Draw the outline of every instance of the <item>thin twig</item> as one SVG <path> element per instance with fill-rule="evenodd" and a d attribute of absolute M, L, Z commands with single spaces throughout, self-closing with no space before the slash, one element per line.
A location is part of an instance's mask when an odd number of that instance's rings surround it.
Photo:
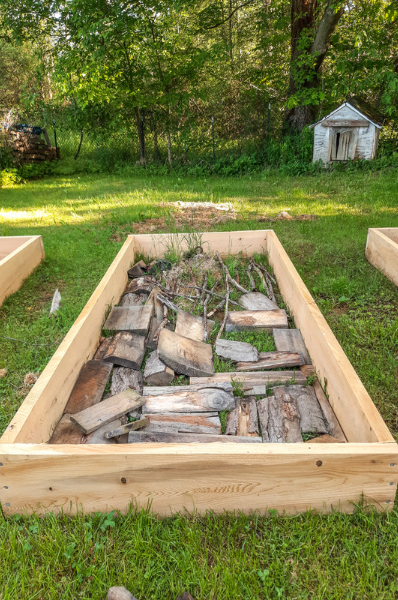
<path fill-rule="evenodd" d="M 195 290 L 196 290 L 196 297 L 198 298 L 200 297 L 200 293 L 201 292 L 197 291 L 203 289 L 199 287 L 194 285 L 196 281 L 192 270 L 191 266 L 188 261 L 185 261 L 186 265 L 191 277 L 191 281 Z"/>
<path fill-rule="evenodd" d="M 180 297 L 182 298 L 190 301 L 193 302 L 196 300 L 191 297 L 177 292 L 174 292 L 165 287 L 160 284 L 158 284 L 158 287 L 165 293 L 172 296 L 176 297 Z"/>
<path fill-rule="evenodd" d="M 229 294 L 229 289 L 228 278 L 226 275 L 226 287 L 225 308 L 224 317 L 217 335 L 216 341 L 220 338 L 224 329 L 225 325 L 228 315 Z"/>
<path fill-rule="evenodd" d="M 180 309 L 173 303 L 169 300 L 160 294 L 158 294 L 157 299 L 162 303 L 175 312 L 178 313 Z"/>
<path fill-rule="evenodd" d="M 266 294 L 270 297 L 270 291 L 266 281 L 263 274 L 259 268 L 256 265 L 252 264 L 252 267 L 257 273 L 260 278 L 263 288 Z"/>
<path fill-rule="evenodd" d="M 164 317 L 153 337 L 153 340 L 155 344 L 157 344 L 161 330 L 167 325 L 168 321 L 168 307 L 165 305 L 163 305 L 163 311 Z"/>
<path fill-rule="evenodd" d="M 245 294 L 249 291 L 244 288 L 234 279 L 232 277 L 230 274 L 228 269 L 222 260 L 220 255 L 218 251 L 216 251 L 216 255 L 221 267 L 225 274 L 228 281 L 239 291 Z"/>
<path fill-rule="evenodd" d="M 207 314 L 207 318 L 208 318 L 212 317 L 215 313 L 223 307 L 226 301 L 224 297 L 219 304 L 210 312 Z"/>
<path fill-rule="evenodd" d="M 258 267 L 262 270 L 263 270 L 266 275 L 270 278 L 275 285 L 277 285 L 277 283 L 275 279 L 271 273 L 262 265 L 258 263 L 253 259 L 252 258 L 252 262 Z"/>
<path fill-rule="evenodd" d="M 210 298 L 210 294 L 207 294 L 204 303 L 203 321 L 204 331 L 204 342 L 206 342 L 208 338 L 207 327 L 207 306 Z"/>
<path fill-rule="evenodd" d="M 224 299 L 225 297 L 220 294 L 214 292 L 210 290 L 206 290 L 206 294 L 207 293 L 216 297 Z M 184 285 L 184 287 L 189 288 L 203 289 L 196 286 L 194 286 Z M 230 303 L 237 306 L 240 306 L 237 302 L 230 300 Z M 247 293 L 246 291 L 245 293 Z"/>
<path fill-rule="evenodd" d="M 203 279 L 202 287 L 202 291 L 200 297 L 200 302 L 205 302 L 207 283 L 208 285 L 208 275 L 206 272 Z"/>
<path fill-rule="evenodd" d="M 268 292 L 267 294 L 272 301 L 276 303 L 276 301 L 271 281 L 271 277 L 267 270 L 252 259 L 253 268 L 254 268 L 259 275 L 262 280 L 263 280 L 263 284 L 265 288 Z M 265 277 L 265 280 L 261 272 L 260 267 L 264 273 Z M 265 282 L 266 279 L 266 284 Z"/>

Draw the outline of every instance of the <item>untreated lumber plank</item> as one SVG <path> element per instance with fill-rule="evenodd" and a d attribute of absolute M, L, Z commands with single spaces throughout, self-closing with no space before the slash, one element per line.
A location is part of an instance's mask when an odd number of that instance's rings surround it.
<path fill-rule="evenodd" d="M 255 362 L 238 362 L 236 366 L 237 371 L 251 371 L 269 369 L 299 366 L 303 364 L 303 358 L 301 354 L 288 352 L 289 351 L 283 352 L 275 351 L 277 352 L 267 352 L 259 353 L 259 359 Z"/>
<path fill-rule="evenodd" d="M 144 396 L 145 404 L 142 410 L 144 414 L 174 412 L 207 412 L 227 410 L 232 410 L 236 405 L 236 400 L 228 393 L 220 389 L 208 389 L 195 392 L 177 392 L 173 394 L 150 396 Z"/>
<path fill-rule="evenodd" d="M 271 310 L 278 309 L 277 304 L 271 300 L 264 294 L 260 292 L 249 292 L 251 293 L 243 294 L 239 299 L 239 303 L 244 309 L 249 311 L 258 310 Z"/>
<path fill-rule="evenodd" d="M 147 396 L 152 396 L 174 394 L 177 392 L 195 392 L 200 390 L 215 389 L 220 389 L 232 395 L 233 395 L 233 387 L 230 381 L 226 382 L 222 382 L 211 384 L 206 383 L 200 384 L 187 385 L 171 386 L 145 386 L 143 389 L 142 395 Z"/>
<path fill-rule="evenodd" d="M 347 441 L 346 437 L 334 412 L 320 384 L 318 380 L 316 379 L 313 384 L 314 391 L 323 413 L 327 421 L 330 434 L 339 441 L 343 443 Z"/>
<path fill-rule="evenodd" d="M 208 376 L 214 374 L 214 370 L 212 352 L 212 347 L 208 344 L 186 338 L 166 329 L 162 329 L 159 336 L 158 349 L 159 358 L 168 366 L 176 372 L 190 376 Z"/>
<path fill-rule="evenodd" d="M 269 330 L 277 328 L 287 328 L 288 324 L 286 312 L 280 309 L 276 309 L 272 310 L 237 311 L 229 312 L 225 326 L 225 330 L 228 332 L 235 331 L 254 330 Z"/>
<path fill-rule="evenodd" d="M 104 361 L 137 370 L 140 369 L 145 353 L 145 337 L 122 331 L 113 336 L 112 341 L 104 357 Z"/>
<path fill-rule="evenodd" d="M 203 377 L 190 377 L 190 384 L 210 384 L 235 381 L 253 386 L 274 383 L 284 383 L 289 381 L 293 381 L 298 384 L 305 384 L 307 380 L 305 376 L 299 371 L 294 371 L 291 370 L 287 371 L 248 372 L 217 373 L 211 376 Z"/>
<path fill-rule="evenodd" d="M 129 433 L 129 443 L 181 443 L 185 444 L 190 443 L 261 443 L 262 441 L 261 437 L 248 437 L 217 435 L 199 434 L 179 433 L 163 432 L 159 431 L 147 432 L 138 431 Z"/>
<path fill-rule="evenodd" d="M 89 360 L 83 367 L 73 389 L 64 412 L 72 414 L 79 412 L 97 403 L 101 400 L 112 370 L 112 364 L 97 360 Z"/>
<path fill-rule="evenodd" d="M 226 435 L 250 436 L 250 437 L 259 435 L 258 426 L 258 419 L 256 402 L 254 397 L 249 397 L 246 399 L 241 399 L 238 404 L 238 406 L 229 413 L 227 417 Z"/>
<path fill-rule="evenodd" d="M 166 366 L 159 358 L 157 350 L 154 350 L 148 357 L 145 365 L 144 374 L 144 379 L 146 384 L 157 386 L 166 386 L 171 383 L 175 376 L 174 372 L 171 368 Z"/>
<path fill-rule="evenodd" d="M 222 339 L 217 339 L 215 346 L 215 351 L 218 356 L 237 362 L 258 362 L 259 354 L 256 348 L 249 343 Z"/>
<path fill-rule="evenodd" d="M 145 431 L 153 431 L 158 430 L 183 433 L 210 434 L 221 435 L 221 424 L 219 416 L 217 412 L 208 412 L 204 413 L 180 413 L 152 414 L 148 415 L 150 421 L 149 426 L 145 428 Z"/>
<path fill-rule="evenodd" d="M 177 314 L 175 333 L 181 336 L 194 340 L 203 342 L 204 338 L 204 321 L 202 317 L 196 316 L 184 311 L 179 310 Z M 211 320 L 207 320 L 206 326 L 207 336 L 209 337 L 212 331 L 215 322 Z"/>
<path fill-rule="evenodd" d="M 145 403 L 145 399 L 133 390 L 129 389 L 103 401 L 98 404 L 83 411 L 70 416 L 72 422 L 76 424 L 84 433 L 88 434 L 102 426 L 125 414 L 130 411 L 140 407 Z"/>
<path fill-rule="evenodd" d="M 114 307 L 111 312 L 104 325 L 104 329 L 120 331 L 127 331 L 139 335 L 146 336 L 148 332 L 153 312 L 153 306 L 146 305 L 144 306 L 124 306 Z"/>
<path fill-rule="evenodd" d="M 302 354 L 304 360 L 304 364 L 312 364 L 311 360 L 305 345 L 301 332 L 297 329 L 275 329 L 273 333 L 276 349 L 279 351 L 288 351 Z"/>

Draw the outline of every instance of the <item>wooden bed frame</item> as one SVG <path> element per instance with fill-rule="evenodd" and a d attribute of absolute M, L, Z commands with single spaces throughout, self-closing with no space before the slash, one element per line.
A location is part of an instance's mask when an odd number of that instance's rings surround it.
<path fill-rule="evenodd" d="M 6 298 L 18 290 L 21 286 L 23 281 L 40 263 L 45 258 L 42 236 L 14 236 L 0 237 L 0 307 Z"/>
<path fill-rule="evenodd" d="M 381 510 L 392 508 L 397 487 L 398 447 L 379 413 L 275 234 L 272 230 L 203 233 L 202 241 L 206 251 L 219 250 L 222 255 L 266 253 L 284 299 L 302 333 L 321 383 L 326 383 L 331 404 L 349 443 L 317 444 L 186 444 L 52 445 L 46 443 L 62 414 L 74 384 L 84 363 L 93 357 L 107 310 L 118 302 L 127 282 L 127 271 L 139 253 L 154 257 L 162 256 L 171 239 L 185 247 L 181 234 L 159 235 L 130 235 L 90 299 L 0 439 L 0 498 L 4 514 L 66 511 L 70 513 L 118 510 L 126 511 L 131 503 L 138 507 L 150 506 L 157 514 L 166 515 L 185 509 L 191 511 L 258 510 L 264 513 L 271 509 L 292 514 L 310 509 L 352 511 L 362 498 Z"/>
<path fill-rule="evenodd" d="M 365 254 L 369 262 L 378 269 L 396 285 L 398 286 L 398 228 L 369 228 L 368 233 Z"/>

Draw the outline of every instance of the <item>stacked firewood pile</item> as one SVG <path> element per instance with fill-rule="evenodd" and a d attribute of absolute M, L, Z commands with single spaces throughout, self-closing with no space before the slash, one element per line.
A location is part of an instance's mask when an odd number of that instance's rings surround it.
<path fill-rule="evenodd" d="M 206 254 L 200 246 L 178 261 L 155 260 L 148 264 L 141 260 L 128 271 L 129 282 L 119 304 L 111 310 L 104 325 L 106 334 L 95 355 L 83 368 L 70 397 L 63 417 L 53 433 L 50 443 L 119 443 L 168 442 L 172 443 L 209 442 L 246 443 L 345 442 L 346 438 L 316 377 L 300 331 L 290 326 L 288 315 L 277 303 L 278 293 L 275 279 L 261 260 L 238 258 L 233 276 L 218 252 L 214 255 Z M 259 340 L 272 334 L 275 350 L 262 353 L 253 343 L 230 338 L 244 337 L 248 332 Z"/>
<path fill-rule="evenodd" d="M 14 160 L 19 163 L 23 163 L 27 164 L 32 162 L 39 163 L 46 161 L 55 159 L 57 155 L 56 148 L 51 147 L 48 137 L 45 132 L 46 131 L 39 128 L 31 128 L 32 130 L 23 131 L 10 129 L 7 135 L 7 144 L 12 148 Z M 47 140 L 41 139 L 41 134 L 43 131 Z M 39 133 L 35 133 L 36 129 L 41 132 Z"/>

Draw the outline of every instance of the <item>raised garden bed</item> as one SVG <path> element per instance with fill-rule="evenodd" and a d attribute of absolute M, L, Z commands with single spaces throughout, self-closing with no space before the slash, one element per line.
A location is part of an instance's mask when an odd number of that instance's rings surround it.
<path fill-rule="evenodd" d="M 5 514 L 54 511 L 108 511 L 113 509 L 126 510 L 131 503 L 144 507 L 150 504 L 156 513 L 167 514 L 177 510 L 266 510 L 273 509 L 294 513 L 312 508 L 327 512 L 333 508 L 351 511 L 362 497 L 382 511 L 393 506 L 397 486 L 398 448 L 380 415 L 273 231 L 203 233 L 201 243 L 209 254 L 249 256 L 265 254 L 276 279 L 281 296 L 302 335 L 315 372 L 323 387 L 326 383 L 330 404 L 348 442 L 250 443 L 222 443 L 91 443 L 54 443 L 53 437 L 67 406 L 76 396 L 71 394 L 85 364 L 96 354 L 102 329 L 109 316 L 111 307 L 117 305 L 128 281 L 127 271 L 136 261 L 137 256 L 162 257 L 171 244 L 183 248 L 186 241 L 183 235 L 133 235 L 128 238 L 94 293 L 1 438 L 1 501 Z M 269 385 L 269 371 L 259 371 L 259 382 Z M 217 373 L 206 378 L 230 378 L 229 373 Z M 299 378 L 312 373 L 302 365 Z M 237 367 L 236 382 L 242 371 Z M 85 420 L 88 433 L 92 426 Z M 298 376 L 289 376 L 289 384 Z M 189 384 L 198 384 L 192 376 Z"/>
<path fill-rule="evenodd" d="M 40 263 L 44 258 L 44 250 L 41 236 L 10 236 L 8 237 L 0 237 L 0 307 L 6 298 L 18 290 L 21 286 L 23 281 Z"/>
<path fill-rule="evenodd" d="M 369 228 L 365 253 L 369 262 L 378 269 L 396 285 L 398 285 L 398 228 Z"/>

